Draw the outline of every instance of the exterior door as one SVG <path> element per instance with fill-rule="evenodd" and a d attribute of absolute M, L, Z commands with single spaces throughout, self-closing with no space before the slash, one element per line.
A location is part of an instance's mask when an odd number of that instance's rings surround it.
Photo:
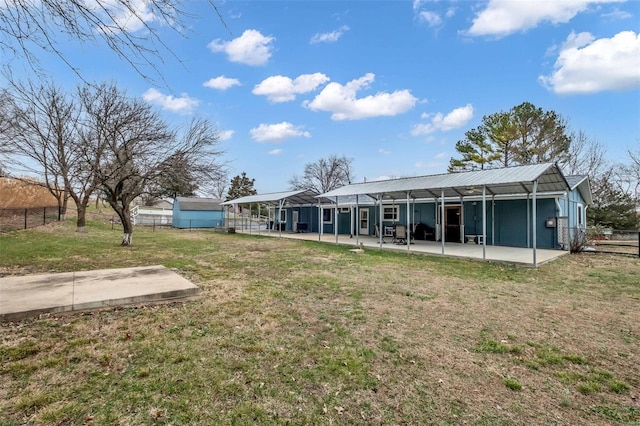
<path fill-rule="evenodd" d="M 445 206 L 445 240 L 448 242 L 461 242 L 460 227 L 461 206 Z"/>
<path fill-rule="evenodd" d="M 293 232 L 297 232 L 298 230 L 297 228 L 299 220 L 299 213 L 297 210 L 293 210 L 292 213 L 292 228 Z"/>
<path fill-rule="evenodd" d="M 359 209 L 359 235 L 369 235 L 369 209 L 367 208 L 363 208 Z"/>

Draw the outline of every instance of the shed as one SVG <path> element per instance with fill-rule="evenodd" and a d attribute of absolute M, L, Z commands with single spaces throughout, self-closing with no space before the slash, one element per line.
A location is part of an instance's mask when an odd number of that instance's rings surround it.
<path fill-rule="evenodd" d="M 177 197 L 173 205 L 173 227 L 180 228 L 209 228 L 220 227 L 224 225 L 224 211 L 221 205 L 222 200 L 211 198 L 187 197 Z"/>

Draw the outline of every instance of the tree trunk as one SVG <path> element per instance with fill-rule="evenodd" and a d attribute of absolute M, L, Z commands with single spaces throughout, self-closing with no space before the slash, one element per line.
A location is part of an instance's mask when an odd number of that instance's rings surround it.
<path fill-rule="evenodd" d="M 85 203 L 78 203 L 77 208 L 77 227 L 76 231 L 82 233 L 86 232 L 86 207 Z"/>
<path fill-rule="evenodd" d="M 123 228 L 123 236 L 121 244 L 123 246 L 132 246 L 132 238 L 133 228 L 130 215 L 128 209 L 124 210 L 120 216 L 122 222 Z"/>

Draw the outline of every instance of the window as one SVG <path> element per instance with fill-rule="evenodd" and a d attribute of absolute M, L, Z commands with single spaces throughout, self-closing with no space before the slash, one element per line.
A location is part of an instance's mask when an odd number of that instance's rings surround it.
<path fill-rule="evenodd" d="M 582 204 L 577 204 L 577 227 L 581 229 L 585 227 L 584 213 L 584 209 Z"/>
<path fill-rule="evenodd" d="M 279 222 L 282 223 L 286 223 L 287 221 L 287 214 L 286 210 L 280 210 L 280 218 Z"/>
<path fill-rule="evenodd" d="M 399 206 L 386 206 L 388 207 L 383 207 L 383 220 L 386 221 L 390 221 L 397 222 L 399 217 Z"/>
<path fill-rule="evenodd" d="M 340 213 L 348 213 L 350 212 L 350 208 L 348 207 L 341 207 L 340 209 Z"/>
<path fill-rule="evenodd" d="M 333 209 L 331 208 L 323 208 L 322 211 L 322 215 L 323 223 L 332 223 L 332 215 Z"/>

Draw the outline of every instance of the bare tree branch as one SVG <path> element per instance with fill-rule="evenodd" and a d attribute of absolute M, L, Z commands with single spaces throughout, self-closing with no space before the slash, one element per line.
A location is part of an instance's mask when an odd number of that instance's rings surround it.
<path fill-rule="evenodd" d="M 158 63 L 162 64 L 164 56 L 169 55 L 180 62 L 179 58 L 163 40 L 159 32 L 159 27 L 165 27 L 183 36 L 186 35 L 187 22 L 195 17 L 186 12 L 186 3 L 179 0 L 115 0 L 111 1 L 93 0 L 5 0 L 0 8 L 0 50 L 17 58 L 24 58 L 33 70 L 42 74 L 37 52 L 44 51 L 52 53 L 60 59 L 82 79 L 82 72 L 71 63 L 64 52 L 57 47 L 61 36 L 83 43 L 104 43 L 118 56 L 129 64 L 141 76 L 154 84 L 158 78 L 163 80 Z M 229 30 L 216 5 L 209 1 L 224 26 Z M 5 63 L 5 70 L 10 73 L 11 65 Z M 155 77 L 147 74 L 147 70 L 151 70 Z"/>

